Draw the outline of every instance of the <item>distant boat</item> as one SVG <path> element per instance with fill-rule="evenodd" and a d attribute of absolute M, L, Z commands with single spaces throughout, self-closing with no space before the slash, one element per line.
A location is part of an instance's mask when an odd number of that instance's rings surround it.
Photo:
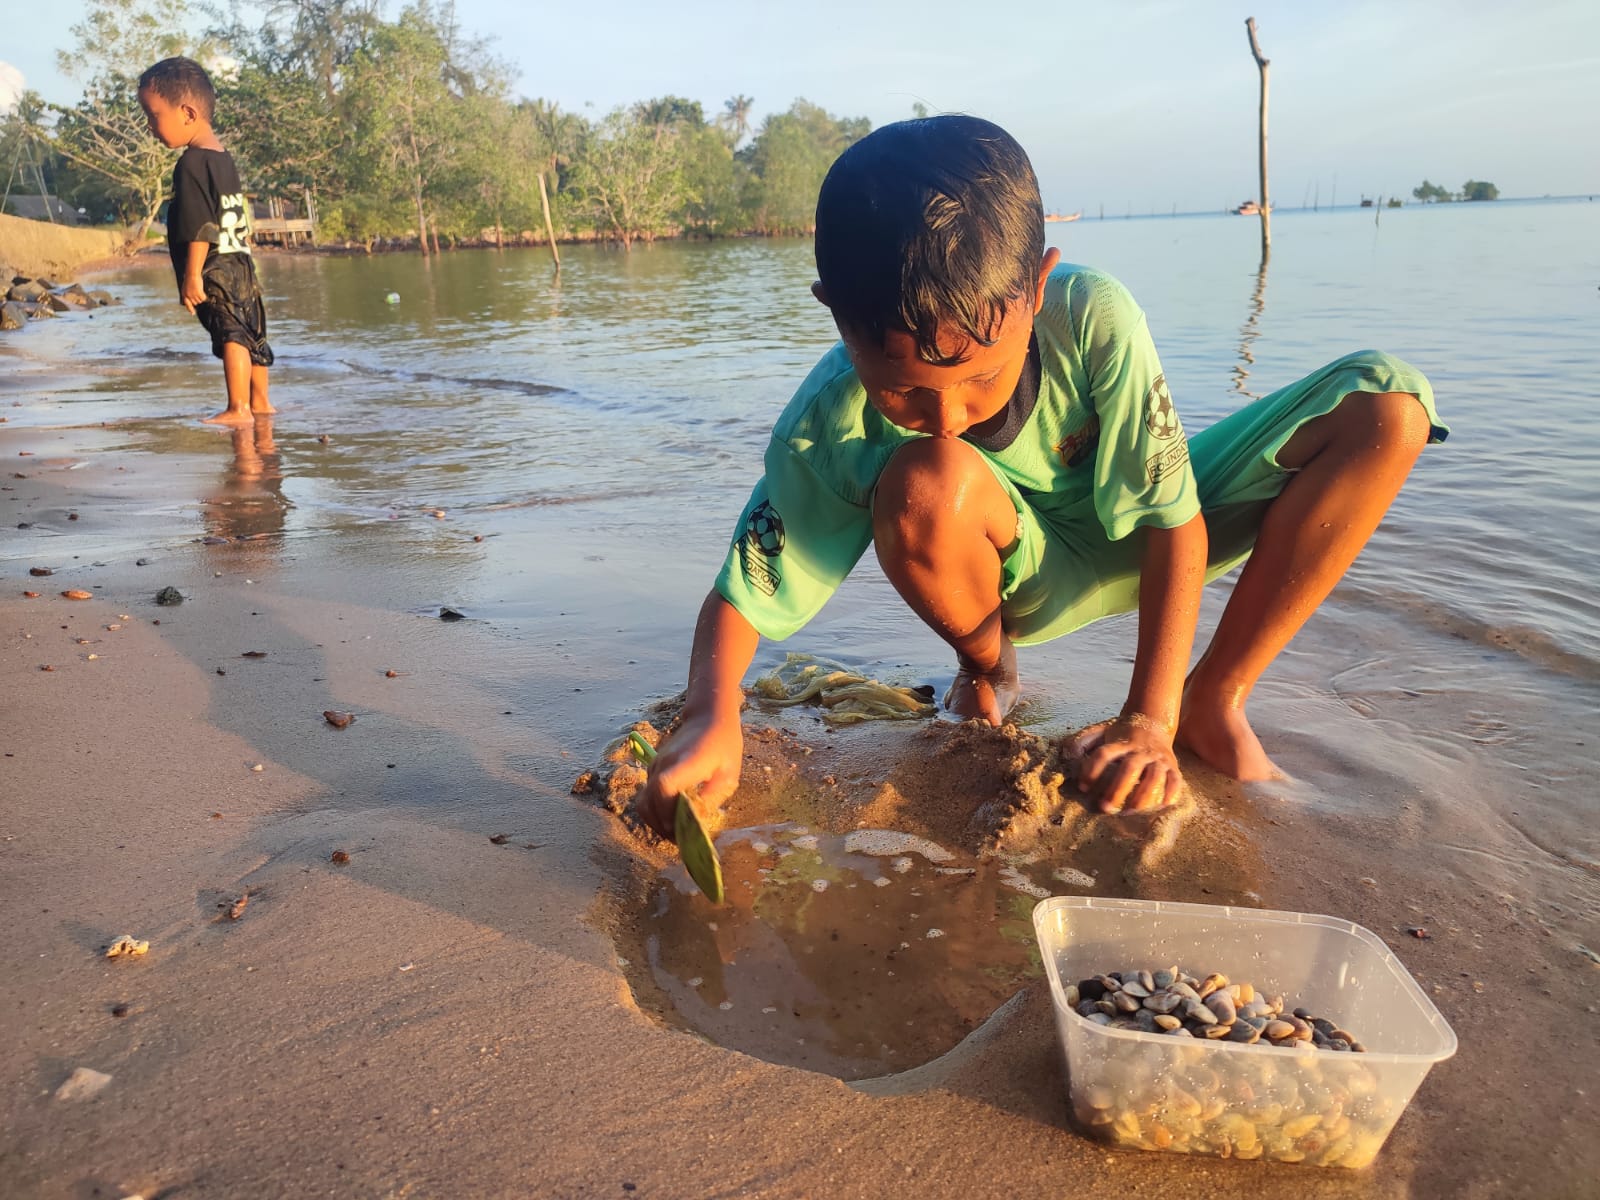
<path fill-rule="evenodd" d="M 1235 212 L 1239 215 L 1259 215 L 1260 211 L 1260 207 L 1257 201 L 1253 200 L 1247 200 L 1239 205 Z M 1273 210 L 1273 206 L 1269 204 L 1267 210 L 1269 213 Z"/>
<path fill-rule="evenodd" d="M 1370 208 L 1374 207 L 1374 202 L 1372 199 L 1362 198 L 1360 202 L 1360 207 L 1365 208 Z"/>
<path fill-rule="evenodd" d="M 1056 213 L 1045 213 L 1044 220 L 1048 223 L 1061 223 L 1075 221 L 1082 217 L 1082 210 L 1070 214 Z"/>

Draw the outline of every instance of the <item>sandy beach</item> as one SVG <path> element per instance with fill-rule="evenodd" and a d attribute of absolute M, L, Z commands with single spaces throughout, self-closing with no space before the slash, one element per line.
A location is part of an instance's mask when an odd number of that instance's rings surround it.
<path fill-rule="evenodd" d="M 1467 768 L 1446 733 L 1566 728 L 1570 785 L 1586 787 L 1580 702 L 1590 684 L 1511 691 L 1484 705 L 1495 721 L 1407 683 L 1402 666 L 1345 704 L 1290 683 L 1263 691 L 1258 715 L 1293 782 L 1242 789 L 1200 772 L 1174 847 L 1128 883 L 1105 872 L 1100 893 L 1338 914 L 1377 933 L 1400 957 L 1460 1037 L 1460 1051 L 1429 1074 L 1372 1169 L 1358 1172 L 1109 1150 L 1073 1129 L 1046 986 L 1034 975 L 932 1063 L 855 1083 L 718 1045 L 661 1016 L 660 997 L 641 993 L 628 929 L 664 862 L 573 782 L 610 740 L 680 684 L 687 626 L 644 610 L 610 565 L 649 557 L 671 595 L 699 569 L 598 520 L 418 510 L 305 536 L 283 526 L 283 474 L 352 440 L 285 403 L 272 443 L 249 445 L 171 415 L 136 439 L 119 400 L 90 420 L 60 399 L 92 390 L 61 367 L 0 357 L 1 684 L 6 694 L 0 764 L 0 901 L 8 918 L 0 974 L 9 1051 L 0 1070 L 0 1188 L 8 1197 L 583 1196 L 1169 1195 L 1176 1187 L 1246 1197 L 1585 1197 L 1600 1178 L 1596 945 L 1600 884 L 1586 850 L 1582 809 L 1551 807 L 1537 846 L 1512 817 L 1543 794 L 1516 790 L 1516 759 L 1481 784 L 1512 812 L 1504 821 L 1439 785 Z M 751 709 L 744 790 L 730 808 L 730 826 L 782 817 L 769 772 L 814 751 L 860 798 L 830 820 L 919 823 L 884 797 L 897 765 L 918 762 L 921 725 L 877 725 L 846 740 Z M 1336 635 L 1351 662 L 1378 662 L 1414 638 L 1402 613 L 1375 607 Z M 1390 708 L 1439 736 L 1399 760 L 1363 730 Z M 497 578 L 538 580 L 516 622 L 471 598 Z M 957 779 L 922 779 L 944 814 L 974 806 Z M 80 1066 L 111 1077 L 91 1099 L 55 1096 Z M 109 960 L 104 949 L 122 933 L 150 941 L 147 955 Z M 1092 711 L 1076 696 L 1048 713 L 1059 729 Z M 353 712 L 355 723 L 336 730 L 323 711 Z M 440 621 L 440 605 L 460 604 L 468 620 Z M 179 589 L 183 604 L 157 606 L 163 587 Z"/>

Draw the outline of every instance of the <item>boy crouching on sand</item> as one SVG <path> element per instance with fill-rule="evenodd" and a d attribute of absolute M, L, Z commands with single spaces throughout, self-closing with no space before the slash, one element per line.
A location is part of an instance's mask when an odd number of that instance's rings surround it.
<path fill-rule="evenodd" d="M 208 422 L 246 424 L 256 415 L 275 412 L 268 399 L 268 371 L 274 356 L 267 342 L 264 306 L 250 251 L 250 211 L 235 164 L 211 128 L 216 93 L 204 69 L 188 58 L 173 56 L 147 69 L 138 80 L 138 99 L 152 134 L 167 148 L 185 148 L 173 172 L 173 191 L 167 219 L 169 248 L 183 306 L 196 315 L 211 337 L 213 354 L 223 360 L 228 407 Z"/>
<path fill-rule="evenodd" d="M 1138 609 L 1137 649 L 1129 695 L 1119 714 L 1075 735 L 1068 748 L 1083 756 L 1080 785 L 1104 812 L 1152 810 L 1177 801 L 1183 789 L 1174 744 L 1237 779 L 1269 778 L 1273 769 L 1244 712 L 1258 677 L 1340 579 L 1376 527 L 1425 444 L 1445 438 L 1427 379 L 1403 362 L 1373 350 L 1348 355 L 1185 440 L 1143 313 L 1118 281 L 1045 250 L 1041 198 L 1027 155 L 1002 129 L 972 116 L 947 116 L 888 125 L 852 145 L 829 170 L 817 206 L 815 298 L 830 309 L 842 339 L 811 372 L 778 420 L 743 521 L 697 623 L 681 724 L 664 745 L 640 802 L 645 821 L 670 837 L 675 793 L 695 785 L 709 804 L 724 801 L 737 786 L 742 758 L 741 683 L 761 636 L 787 638 L 815 614 L 870 544 L 900 596 L 954 650 L 959 670 L 944 703 L 956 715 L 1000 724 L 1019 695 L 1015 646 L 1045 642 L 1109 614 Z M 1202 584 L 1246 562 L 1207 650 L 1188 672 Z"/>

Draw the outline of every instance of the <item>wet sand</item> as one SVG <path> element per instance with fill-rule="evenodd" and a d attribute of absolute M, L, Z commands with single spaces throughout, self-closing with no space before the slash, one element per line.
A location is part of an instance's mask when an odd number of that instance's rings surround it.
<path fill-rule="evenodd" d="M 1108 1151 L 1071 1131 L 1047 993 L 1035 980 L 940 1060 L 860 1085 L 724 1049 L 663 1022 L 634 1000 L 617 942 L 620 897 L 651 883 L 654 867 L 611 813 L 569 791 L 574 778 L 649 701 L 620 664 L 641 642 L 568 624 L 519 646 L 488 621 L 440 622 L 434 595 L 375 591 L 356 531 L 336 555 L 277 539 L 202 543 L 261 531 L 149 515 L 172 489 L 214 501 L 218 439 L 160 459 L 105 451 L 108 431 L 0 427 L 0 524 L 8 544 L 0 581 L 0 679 L 6 698 L 0 778 L 0 899 L 10 919 L 0 963 L 0 1011 L 9 1014 L 0 1159 L 8 1196 L 884 1195 L 1157 1194 L 1219 1187 L 1234 1197 L 1587 1196 L 1600 1176 L 1596 965 L 1575 948 L 1592 940 L 1599 884 L 1589 869 L 1529 870 L 1513 829 L 1480 818 L 1354 742 L 1291 738 L 1286 763 L 1303 784 L 1241 791 L 1196 774 L 1197 801 L 1164 868 L 1104 891 L 1207 902 L 1245 888 L 1261 906 L 1337 914 L 1373 929 L 1398 953 L 1458 1033 L 1461 1052 L 1432 1071 L 1371 1171 L 1359 1173 Z M 1295 793 L 1333 775 L 1356 781 L 1364 804 L 1344 812 Z M 92 1100 L 55 1100 L 52 1093 L 80 1065 L 112 1076 Z M 102 949 L 123 932 L 151 941 L 146 957 L 107 961 Z M 759 758 L 733 814 L 765 814 Z M 556 579 L 550 614 L 580 612 L 591 597 Z M 829 774 L 879 786 L 887 773 L 834 767 Z M 164 585 L 189 597 L 175 608 L 152 603 Z M 913 726 L 882 734 L 888 746 L 925 736 Z M 357 714 L 346 730 L 326 724 L 325 708 Z M 924 778 L 959 812 L 960 788 Z M 1444 857 L 1481 864 L 1474 875 L 1441 868 Z M 874 825 L 895 816 L 875 786 Z"/>

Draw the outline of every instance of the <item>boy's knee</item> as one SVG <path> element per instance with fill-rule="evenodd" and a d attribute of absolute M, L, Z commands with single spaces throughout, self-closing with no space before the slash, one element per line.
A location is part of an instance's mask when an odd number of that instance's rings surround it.
<path fill-rule="evenodd" d="M 1345 397 L 1340 406 L 1356 416 L 1364 433 L 1376 439 L 1376 444 L 1397 456 L 1414 460 L 1428 443 L 1432 428 L 1427 411 L 1416 394 L 1408 392 L 1357 392 Z"/>
<path fill-rule="evenodd" d="M 986 486 L 998 492 L 999 487 L 975 450 L 958 440 L 927 437 L 910 440 L 894 452 L 875 485 L 872 507 L 875 535 L 881 540 L 889 538 L 912 545 L 930 536 L 934 529 L 951 521 L 967 519 L 983 523 L 983 499 L 973 494 Z"/>

